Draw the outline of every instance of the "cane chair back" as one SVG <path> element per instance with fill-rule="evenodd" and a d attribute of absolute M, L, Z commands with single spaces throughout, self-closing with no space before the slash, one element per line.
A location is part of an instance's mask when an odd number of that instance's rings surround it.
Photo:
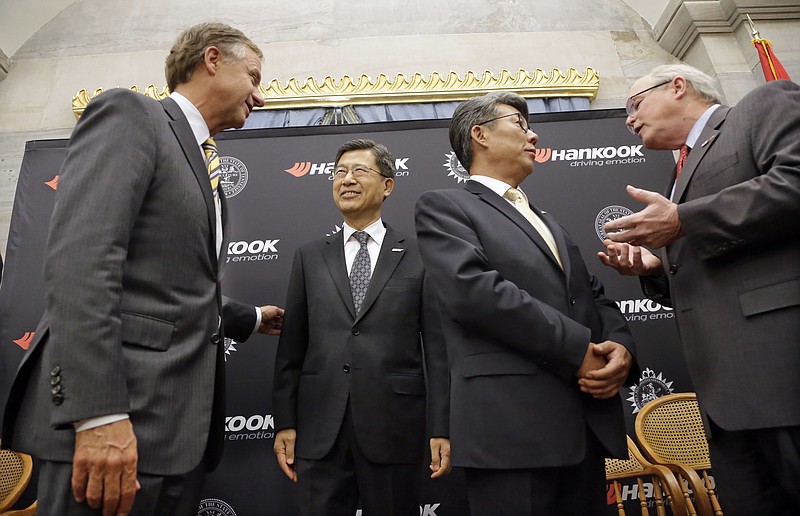
<path fill-rule="evenodd" d="M 649 503 L 647 494 L 646 483 L 652 486 L 653 509 L 656 516 L 688 516 L 688 511 L 683 498 L 682 491 L 676 479 L 667 467 L 652 464 L 644 458 L 630 437 L 627 437 L 628 449 L 628 460 L 605 458 L 606 477 L 609 482 L 609 503 L 613 499 L 617 509 L 618 516 L 626 516 L 622 495 L 622 487 L 621 480 L 636 479 L 636 490 L 641 516 L 650 516 Z"/>
<path fill-rule="evenodd" d="M 695 393 L 674 393 L 657 398 L 645 405 L 637 415 L 635 423 L 635 431 L 643 452 L 653 463 L 667 466 L 681 480 L 690 513 L 695 512 L 701 516 L 710 515 L 722 516 L 723 512 L 709 475 L 711 464 L 706 436 Z M 687 485 L 696 496 L 691 500 Z"/>
<path fill-rule="evenodd" d="M 4 515 L 9 514 L 10 509 L 19 498 L 29 483 L 32 473 L 32 460 L 29 455 L 4 449 L 0 451 L 0 515 Z"/>

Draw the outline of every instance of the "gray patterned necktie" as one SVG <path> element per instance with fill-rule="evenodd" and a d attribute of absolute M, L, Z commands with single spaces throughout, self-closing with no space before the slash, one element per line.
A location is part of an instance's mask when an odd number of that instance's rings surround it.
<path fill-rule="evenodd" d="M 367 248 L 367 243 L 369 236 L 366 232 L 360 231 L 356 231 L 353 235 L 360 244 L 360 248 L 357 253 L 354 260 L 349 277 L 352 295 L 356 313 L 359 314 L 369 283 L 371 275 L 371 268 L 370 257 Z"/>

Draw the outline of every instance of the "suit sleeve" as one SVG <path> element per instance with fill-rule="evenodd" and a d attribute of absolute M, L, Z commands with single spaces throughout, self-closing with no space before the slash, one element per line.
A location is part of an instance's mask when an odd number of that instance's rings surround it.
<path fill-rule="evenodd" d="M 245 342 L 253 333 L 255 329 L 257 307 L 249 304 L 239 302 L 226 296 L 222 296 L 223 306 L 223 324 L 225 337 L 229 337 L 238 342 Z"/>
<path fill-rule="evenodd" d="M 300 375 L 308 346 L 309 328 L 307 296 L 302 253 L 302 249 L 298 249 L 294 256 L 287 293 L 283 326 L 276 354 L 273 391 L 273 407 L 276 431 L 297 426 L 297 398 Z"/>
<path fill-rule="evenodd" d="M 469 216 L 444 192 L 430 191 L 423 194 L 417 202 L 415 218 L 420 252 L 439 299 L 443 316 L 450 318 L 467 331 L 485 335 L 487 339 L 538 362 L 543 362 L 566 378 L 572 378 L 582 362 L 590 342 L 591 330 L 544 303 L 539 301 L 510 281 L 506 280 L 490 264 Z"/>
<path fill-rule="evenodd" d="M 446 350 L 438 303 L 429 279 L 426 275 L 423 284 L 423 301 L 421 305 L 422 332 L 427 382 L 428 414 L 429 427 L 432 437 L 449 437 L 449 385 L 450 381 Z"/>
<path fill-rule="evenodd" d="M 678 205 L 678 213 L 687 238 L 700 259 L 711 259 L 743 247 L 754 248 L 775 244 L 800 237 L 800 163 L 800 86 L 788 81 L 775 81 L 757 90 L 734 107 L 723 127 L 723 133 L 727 124 L 747 124 L 747 127 L 731 127 L 730 130 L 744 136 L 743 141 L 735 142 L 739 160 L 751 160 L 756 175 L 750 179 L 727 187 L 716 193 Z M 735 109 L 737 119 L 730 119 Z"/>
<path fill-rule="evenodd" d="M 130 412 L 125 367 L 121 342 L 121 302 L 123 269 L 128 251 L 129 239 L 155 169 L 157 143 L 152 119 L 138 94 L 123 90 L 112 90 L 100 95 L 89 104 L 73 133 L 61 172 L 47 245 L 45 267 L 49 328 L 54 361 L 61 369 L 67 395 L 63 404 L 53 410 L 50 422 L 55 426 L 69 425 L 74 421 L 107 414 Z"/>

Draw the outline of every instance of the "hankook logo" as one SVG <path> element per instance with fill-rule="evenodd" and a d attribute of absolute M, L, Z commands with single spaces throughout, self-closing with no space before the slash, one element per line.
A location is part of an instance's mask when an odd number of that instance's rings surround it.
<path fill-rule="evenodd" d="M 242 241 L 231 241 L 228 245 L 226 262 L 249 262 L 254 261 L 277 260 L 279 256 L 278 251 L 276 247 L 280 239 L 266 240 Z"/>
<path fill-rule="evenodd" d="M 25 332 L 22 337 L 12 341 L 24 350 L 28 349 L 35 335 L 35 332 Z"/>
<path fill-rule="evenodd" d="M 293 166 L 283 170 L 295 177 L 300 177 L 308 175 L 326 176 L 328 180 L 333 180 L 333 171 L 335 166 L 335 162 L 319 163 L 306 162 L 295 162 Z M 407 164 L 409 157 L 395 158 L 395 178 L 409 176 L 409 169 Z"/>
<path fill-rule="evenodd" d="M 545 148 L 537 148 L 534 159 L 539 163 L 544 163 L 548 161 L 568 161 L 570 167 L 621 165 L 646 162 L 642 150 L 643 145 L 638 145 L 631 145 L 584 148 L 561 149 Z"/>

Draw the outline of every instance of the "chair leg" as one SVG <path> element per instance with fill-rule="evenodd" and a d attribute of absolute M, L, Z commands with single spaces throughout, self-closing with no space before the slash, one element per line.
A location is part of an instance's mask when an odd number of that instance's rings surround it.
<path fill-rule="evenodd" d="M 715 516 L 723 516 L 723 512 L 719 503 L 717 496 L 713 487 L 707 471 L 703 470 L 703 477 L 707 492 L 710 499 Z"/>
<path fill-rule="evenodd" d="M 620 489 L 620 483 L 616 480 L 614 480 L 613 483 L 615 498 L 618 514 L 618 516 L 626 516 L 621 494 Z"/>

